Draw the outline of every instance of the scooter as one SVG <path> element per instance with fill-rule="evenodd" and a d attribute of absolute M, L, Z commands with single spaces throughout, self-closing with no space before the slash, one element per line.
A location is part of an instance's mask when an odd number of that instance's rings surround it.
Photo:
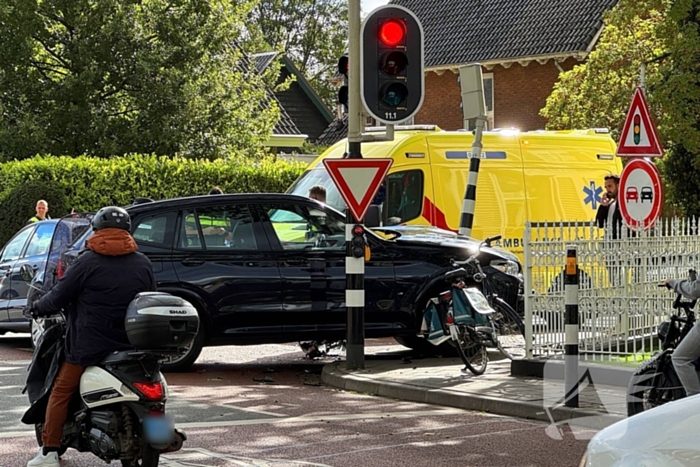
<path fill-rule="evenodd" d="M 161 361 L 179 352 L 194 339 L 199 325 L 199 318 L 195 308 L 183 299 L 159 292 L 139 293 L 129 306 L 125 322 L 126 333 L 136 349 L 116 352 L 106 356 L 98 365 L 87 367 L 81 378 L 79 389 L 70 403 L 67 421 L 64 426 L 59 456 L 69 448 L 92 453 L 107 463 L 118 459 L 124 467 L 154 467 L 158 465 L 160 454 L 179 450 L 187 438 L 184 432 L 175 428 L 173 418 L 165 410 L 168 393 L 167 383 L 160 371 Z M 40 337 L 29 371 L 26 388 L 31 404 L 21 421 L 35 426 L 37 441 L 42 446 L 41 436 L 50 390 L 63 358 L 63 342 L 65 334 L 65 317 L 61 315 Z M 28 268 L 19 272 L 25 280 L 30 279 L 34 271 Z"/>

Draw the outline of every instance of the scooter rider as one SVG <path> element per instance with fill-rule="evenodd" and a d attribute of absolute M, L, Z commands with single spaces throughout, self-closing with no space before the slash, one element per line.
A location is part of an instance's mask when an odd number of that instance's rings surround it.
<path fill-rule="evenodd" d="M 27 467 L 59 467 L 58 453 L 70 400 L 79 387 L 80 379 L 86 367 L 99 363 L 108 353 L 131 348 L 124 327 L 127 306 L 138 292 L 155 291 L 156 285 L 151 263 L 145 256 L 137 251 L 137 246 L 130 233 L 131 221 L 128 213 L 123 208 L 111 206 L 102 208 L 93 218 L 92 227 L 95 232 L 87 241 L 88 250 L 81 254 L 48 294 L 33 304 L 29 312 L 34 317 L 50 315 L 61 309 L 66 311 L 66 357 L 54 382 L 48 402 L 42 434 L 43 447 L 35 458 L 27 463 Z"/>
<path fill-rule="evenodd" d="M 700 357 L 700 321 L 697 321 L 685 337 L 674 350 L 672 356 L 672 361 L 677 374 L 686 391 L 687 396 L 691 396 L 696 394 L 700 394 L 700 381 L 698 378 L 693 361 Z M 695 277 L 691 277 L 691 280 L 670 279 L 665 281 L 665 285 L 669 288 L 674 290 L 676 293 L 691 299 L 700 299 L 700 281 Z"/>

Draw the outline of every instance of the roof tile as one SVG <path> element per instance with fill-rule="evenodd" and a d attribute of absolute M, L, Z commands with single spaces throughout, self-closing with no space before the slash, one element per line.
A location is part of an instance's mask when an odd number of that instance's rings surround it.
<path fill-rule="evenodd" d="M 416 14 L 421 21 L 425 32 L 425 67 L 434 67 L 483 61 L 562 53 L 572 53 L 585 51 L 602 25 L 603 12 L 617 5 L 618 0 L 479 0 L 475 1 L 451 0 L 392 0 L 392 4 L 405 6 Z"/>

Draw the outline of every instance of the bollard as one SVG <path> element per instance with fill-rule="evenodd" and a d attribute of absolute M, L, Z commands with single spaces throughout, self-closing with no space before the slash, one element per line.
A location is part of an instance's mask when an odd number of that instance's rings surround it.
<path fill-rule="evenodd" d="M 579 280 L 577 262 L 577 253 L 576 246 L 568 246 L 566 252 L 565 293 L 565 406 L 576 408 L 579 406 L 578 367 L 578 360 L 579 344 L 578 340 L 579 328 L 578 296 Z"/>

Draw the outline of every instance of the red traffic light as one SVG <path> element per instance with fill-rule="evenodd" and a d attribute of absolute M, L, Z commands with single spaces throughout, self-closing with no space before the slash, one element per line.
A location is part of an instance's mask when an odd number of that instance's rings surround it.
<path fill-rule="evenodd" d="M 378 38 L 385 46 L 394 47 L 404 41 L 406 34 L 406 25 L 402 20 L 396 19 L 389 19 L 380 25 L 378 33 Z"/>
<path fill-rule="evenodd" d="M 360 225 L 355 225 L 353 228 L 352 233 L 357 236 L 363 235 L 364 233 L 364 228 Z"/>

